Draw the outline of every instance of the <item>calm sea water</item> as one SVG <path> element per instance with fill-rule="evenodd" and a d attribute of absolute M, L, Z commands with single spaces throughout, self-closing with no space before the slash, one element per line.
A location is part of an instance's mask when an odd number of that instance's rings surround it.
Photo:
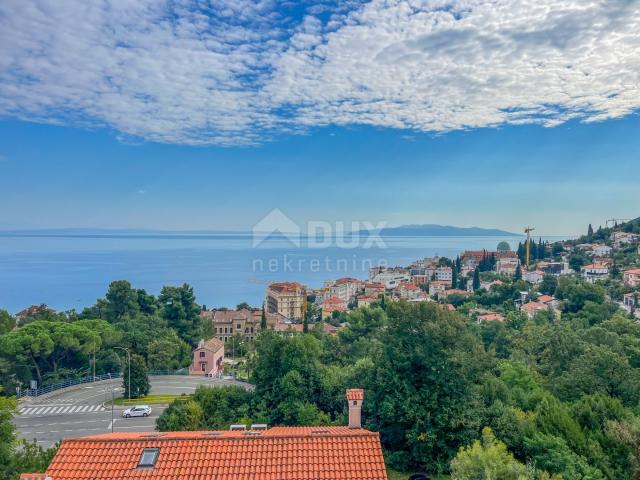
<path fill-rule="evenodd" d="M 515 248 L 521 237 L 384 237 L 385 246 L 346 248 L 297 248 L 284 239 L 268 239 L 255 249 L 250 236 L 233 235 L 181 236 L 142 236 L 14 237 L 0 237 L 0 307 L 15 313 L 28 305 L 44 303 L 58 310 L 81 309 L 92 304 L 105 294 L 108 284 L 113 280 L 127 279 L 136 287 L 157 295 L 163 286 L 188 283 L 194 287 L 198 302 L 209 306 L 233 306 L 244 301 L 257 306 L 262 303 L 265 285 L 272 281 L 295 280 L 313 287 L 321 286 L 323 281 L 344 276 L 366 278 L 369 266 L 378 264 L 405 265 L 419 258 L 436 255 L 454 257 L 465 249 L 494 249 L 499 241 L 506 240 Z"/>

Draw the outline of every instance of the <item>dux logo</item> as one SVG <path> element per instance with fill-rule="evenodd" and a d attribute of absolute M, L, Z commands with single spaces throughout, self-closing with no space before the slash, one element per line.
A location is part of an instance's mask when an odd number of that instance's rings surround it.
<path fill-rule="evenodd" d="M 279 209 L 275 208 L 270 212 L 252 228 L 253 247 L 256 247 L 263 243 L 265 240 L 273 235 L 279 235 L 285 238 L 295 246 L 300 247 L 301 229 L 294 221 Z"/>

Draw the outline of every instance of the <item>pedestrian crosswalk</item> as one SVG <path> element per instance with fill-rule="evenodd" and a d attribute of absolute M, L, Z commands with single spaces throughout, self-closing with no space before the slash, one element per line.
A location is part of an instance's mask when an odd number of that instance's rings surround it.
<path fill-rule="evenodd" d="M 35 405 L 20 409 L 19 415 L 24 416 L 36 416 L 77 414 L 90 413 L 107 410 L 101 405 Z"/>

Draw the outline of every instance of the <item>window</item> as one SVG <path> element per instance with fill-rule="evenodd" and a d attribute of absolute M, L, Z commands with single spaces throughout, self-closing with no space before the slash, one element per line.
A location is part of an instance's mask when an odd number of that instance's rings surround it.
<path fill-rule="evenodd" d="M 241 329 L 241 324 L 239 323 L 236 324 L 236 329 L 239 330 Z"/>
<path fill-rule="evenodd" d="M 201 366 L 201 371 L 205 372 L 206 370 L 206 363 L 202 363 Z"/>
<path fill-rule="evenodd" d="M 204 358 L 206 354 L 204 351 L 200 351 L 199 354 L 200 358 Z"/>
<path fill-rule="evenodd" d="M 138 467 L 154 467 L 158 457 L 160 449 L 158 448 L 144 448 L 139 462 Z"/>

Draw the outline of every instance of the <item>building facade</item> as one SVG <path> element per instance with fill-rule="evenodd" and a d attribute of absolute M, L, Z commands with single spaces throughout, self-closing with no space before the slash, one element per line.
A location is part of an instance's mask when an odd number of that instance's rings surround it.
<path fill-rule="evenodd" d="M 306 310 L 306 287 L 296 282 L 277 282 L 271 284 L 267 287 L 265 299 L 265 308 L 268 313 L 272 313 L 279 314 L 290 320 L 302 320 Z"/>

